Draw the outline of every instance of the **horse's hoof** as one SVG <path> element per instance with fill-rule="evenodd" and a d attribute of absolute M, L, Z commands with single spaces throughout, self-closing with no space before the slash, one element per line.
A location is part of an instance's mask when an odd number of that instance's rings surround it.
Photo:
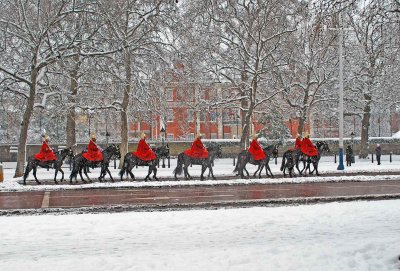
<path fill-rule="evenodd" d="M 57 186 L 58 182 L 56 181 L 54 181 Z"/>
<path fill-rule="evenodd" d="M 37 180 L 37 184 L 40 185 L 42 183 L 38 181 Z"/>
<path fill-rule="evenodd" d="M 159 179 L 155 177 L 155 180 L 158 181 L 159 181 Z"/>

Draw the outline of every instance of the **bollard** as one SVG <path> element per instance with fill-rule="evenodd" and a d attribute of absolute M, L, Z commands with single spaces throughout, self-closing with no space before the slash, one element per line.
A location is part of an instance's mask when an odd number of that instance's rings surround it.
<path fill-rule="evenodd" d="M 392 154 L 394 153 L 390 152 L 390 163 L 392 163 Z"/>
<path fill-rule="evenodd" d="M 374 163 L 374 154 L 372 152 L 372 163 Z"/>
<path fill-rule="evenodd" d="M 277 165 L 277 157 L 275 157 L 275 165 Z"/>
<path fill-rule="evenodd" d="M 170 157 L 168 157 L 168 168 L 170 168 Z"/>
<path fill-rule="evenodd" d="M 233 157 L 233 165 L 234 167 L 236 163 L 235 162 L 235 157 Z"/>
<path fill-rule="evenodd" d="M 114 157 L 114 169 L 116 169 L 116 159 Z"/>
<path fill-rule="evenodd" d="M 334 158 L 334 162 L 336 165 L 337 161 L 337 157 L 335 152 Z"/>
<path fill-rule="evenodd" d="M 3 182 L 4 180 L 4 178 L 3 165 L 4 164 L 0 163 L 0 182 Z"/>

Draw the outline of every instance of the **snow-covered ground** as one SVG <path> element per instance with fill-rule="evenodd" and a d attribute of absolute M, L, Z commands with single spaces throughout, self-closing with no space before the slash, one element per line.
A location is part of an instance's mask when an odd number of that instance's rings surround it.
<path fill-rule="evenodd" d="M 392 164 L 389 161 L 389 156 L 382 156 L 382 165 L 372 164 L 370 159 L 362 160 L 358 160 L 350 167 L 345 167 L 345 171 L 336 171 L 337 166 L 334 162 L 334 157 L 323 157 L 320 163 L 319 170 L 322 176 L 318 177 L 276 178 L 250 179 L 220 180 L 216 181 L 210 180 L 200 182 L 199 179 L 201 169 L 199 165 L 188 168 L 190 173 L 195 179 L 188 181 L 183 181 L 183 176 L 180 176 L 180 181 L 174 181 L 172 172 L 176 165 L 176 159 L 171 159 L 171 168 L 159 168 L 157 176 L 171 179 L 167 181 L 155 182 L 144 182 L 143 180 L 147 173 L 148 167 L 140 167 L 133 170 L 136 177 L 137 182 L 127 181 L 120 182 L 118 174 L 119 170 L 113 168 L 112 163 L 110 168 L 113 176 L 118 182 L 114 183 L 109 182 L 105 183 L 93 183 L 70 186 L 68 180 L 70 172 L 68 167 L 64 168 L 66 181 L 60 185 L 24 186 L 20 184 L 21 178 L 13 178 L 15 163 L 4 163 L 5 171 L 4 169 L 5 181 L 0 186 L 0 191 L 52 190 L 69 189 L 77 189 L 95 187 L 118 187 L 122 186 L 126 187 L 157 186 L 196 185 L 206 185 L 244 183 L 278 183 L 293 182 L 297 183 L 302 182 L 329 181 L 349 181 L 353 180 L 360 181 L 366 181 L 375 180 L 376 176 L 350 176 L 324 177 L 323 175 L 329 173 L 362 173 L 367 172 L 371 173 L 378 172 L 388 172 L 388 175 L 380 176 L 381 179 L 391 180 L 396 179 L 400 179 L 398 175 L 390 175 L 390 172 L 400 172 L 400 156 L 393 156 Z M 213 168 L 215 176 L 233 176 L 233 159 L 217 159 Z M 37 176 L 40 179 L 50 180 L 54 178 L 54 170 L 46 171 L 48 170 L 39 167 Z M 274 174 L 281 174 L 280 167 L 281 160 L 279 157 L 277 166 L 272 160 L 270 164 L 271 169 Z M 94 169 L 89 175 L 92 179 L 96 180 L 99 175 L 99 169 Z M 248 165 L 247 168 L 251 174 L 256 170 L 256 166 Z M 28 182 L 34 183 L 34 179 L 31 171 L 28 178 Z M 59 172 L 58 180 L 62 177 Z M 265 178 L 265 170 L 263 175 Z"/>
<path fill-rule="evenodd" d="M 26 271 L 67 270 L 97 271 L 124 270 L 305 270 L 380 270 L 399 270 L 400 240 L 400 200 L 387 200 L 279 207 L 262 207 L 239 209 L 200 210 L 161 212 L 136 212 L 105 214 L 79 214 L 0 217 L 0 270 Z"/>

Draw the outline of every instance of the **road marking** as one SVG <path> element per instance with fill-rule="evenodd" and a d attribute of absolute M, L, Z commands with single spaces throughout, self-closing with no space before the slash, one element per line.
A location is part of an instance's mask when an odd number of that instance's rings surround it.
<path fill-rule="evenodd" d="M 49 206 L 50 192 L 48 191 L 44 193 L 43 199 L 42 203 L 41 208 L 48 208 Z"/>

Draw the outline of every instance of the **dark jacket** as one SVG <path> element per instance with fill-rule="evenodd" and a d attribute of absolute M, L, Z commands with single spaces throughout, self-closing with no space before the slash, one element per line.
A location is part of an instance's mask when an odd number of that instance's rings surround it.
<path fill-rule="evenodd" d="M 376 154 L 377 156 L 381 156 L 381 146 L 377 146 L 375 149 Z"/>

